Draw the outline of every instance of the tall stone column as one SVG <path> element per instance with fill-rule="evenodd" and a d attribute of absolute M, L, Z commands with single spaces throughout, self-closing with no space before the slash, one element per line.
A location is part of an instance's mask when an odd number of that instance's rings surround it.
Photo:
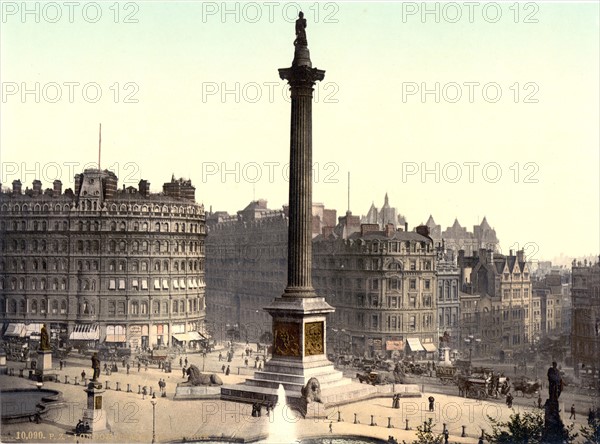
<path fill-rule="evenodd" d="M 290 68 L 279 69 L 280 78 L 289 81 L 291 93 L 290 171 L 289 192 L 288 264 L 288 275 L 287 286 L 284 296 L 301 297 L 316 297 L 312 284 L 311 272 L 312 254 L 312 110 L 313 88 L 316 82 L 324 79 L 325 71 L 312 67 L 305 34 L 296 38 L 294 59 Z"/>

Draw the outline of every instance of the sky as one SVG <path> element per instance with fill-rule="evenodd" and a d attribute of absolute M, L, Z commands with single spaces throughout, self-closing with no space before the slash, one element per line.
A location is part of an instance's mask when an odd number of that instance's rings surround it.
<path fill-rule="evenodd" d="M 326 71 L 325 79 L 316 85 L 313 106 L 313 200 L 344 214 L 348 207 L 348 172 L 350 176 L 350 211 L 365 215 L 372 203 L 382 206 L 385 193 L 413 227 L 426 221 L 431 213 L 443 230 L 457 220 L 470 230 L 485 217 L 496 231 L 502 251 L 524 248 L 530 260 L 597 255 L 600 250 L 599 3 L 384 2 L 253 2 L 170 2 L 2 2 L 0 73 L 2 92 L 0 107 L 0 174 L 3 188 L 19 178 L 28 187 L 36 177 L 48 188 L 54 179 L 62 179 L 64 188 L 73 187 L 73 176 L 87 167 L 98 167 L 99 123 L 102 127 L 101 167 L 114 170 L 121 185 L 135 186 L 143 177 L 157 193 L 171 176 L 189 178 L 196 187 L 196 199 L 208 208 L 236 213 L 254 199 L 264 198 L 274 210 L 287 203 L 290 111 L 289 91 L 276 70 L 292 65 L 294 24 L 299 9 L 304 10 L 312 65 Z"/>

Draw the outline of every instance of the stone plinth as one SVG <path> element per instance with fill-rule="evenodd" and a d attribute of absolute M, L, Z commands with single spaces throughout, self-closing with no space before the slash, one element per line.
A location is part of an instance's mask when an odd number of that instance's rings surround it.
<path fill-rule="evenodd" d="M 92 434 L 108 430 L 107 413 L 103 408 L 103 395 L 104 391 L 101 384 L 97 382 L 91 381 L 86 389 L 84 390 L 87 394 L 87 407 L 83 412 L 83 422 L 89 425 L 89 433 Z"/>
<path fill-rule="evenodd" d="M 182 384 L 177 384 L 176 391 L 174 397 L 175 400 L 203 399 L 220 399 L 221 387 L 219 386 L 194 386 Z"/>
<path fill-rule="evenodd" d="M 36 362 L 35 371 L 32 378 L 39 381 L 54 380 L 56 379 L 56 374 L 52 372 L 52 350 L 38 350 Z"/>
<path fill-rule="evenodd" d="M 557 400 L 552 400 L 548 399 L 545 404 L 544 427 L 542 434 L 541 443 L 546 444 L 553 444 L 567 442 L 568 435 L 560 416 L 559 404 Z"/>

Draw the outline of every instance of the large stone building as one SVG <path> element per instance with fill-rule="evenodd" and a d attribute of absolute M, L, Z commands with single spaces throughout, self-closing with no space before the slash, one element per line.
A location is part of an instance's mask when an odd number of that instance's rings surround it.
<path fill-rule="evenodd" d="M 406 232 L 389 224 L 381 231 L 378 224 L 362 224 L 360 232 L 349 233 L 347 237 L 338 236 L 333 233 L 316 237 L 313 244 L 313 283 L 317 293 L 323 295 L 336 310 L 330 321 L 331 331 L 327 334 L 336 352 L 367 356 L 388 356 L 395 352 L 436 352 L 438 337 L 436 290 L 437 286 L 436 265 L 436 252 L 426 226 L 417 227 L 417 232 Z"/>
<path fill-rule="evenodd" d="M 462 337 L 463 341 L 470 336 L 481 340 L 481 347 L 489 353 L 497 356 L 501 359 L 510 359 L 515 353 L 527 351 L 533 338 L 533 304 L 532 285 L 529 267 L 522 250 L 513 255 L 512 250 L 508 256 L 496 254 L 490 250 L 481 249 L 472 256 L 465 256 L 463 251 L 459 252 L 458 263 L 461 270 L 462 291 L 468 294 L 480 296 L 472 302 L 472 319 L 466 319 L 470 312 L 464 309 L 461 314 L 464 320 Z"/>
<path fill-rule="evenodd" d="M 164 344 L 197 344 L 204 330 L 205 304 L 204 259 L 205 218 L 203 206 L 195 202 L 195 190 L 190 181 L 172 179 L 164 184 L 162 193 L 150 193 L 150 184 L 144 180 L 139 181 L 139 188 L 129 187 L 118 190 L 118 178 L 108 170 L 87 169 L 75 177 L 74 191 L 69 188 L 63 193 L 61 181 L 55 181 L 52 189 L 43 190 L 40 180 L 33 181 L 33 188 L 23 192 L 20 180 L 13 181 L 12 189 L 0 193 L 0 318 L 5 327 L 3 333 L 5 337 L 21 337 L 39 330 L 43 322 L 49 325 L 53 338 L 94 343 L 103 342 L 121 346 L 150 346 Z"/>
<path fill-rule="evenodd" d="M 225 212 L 216 212 L 208 215 L 207 220 L 208 233 L 206 238 L 207 252 L 206 276 L 207 280 L 207 316 L 210 321 L 214 336 L 220 340 L 241 337 L 245 339 L 256 341 L 266 332 L 271 332 L 271 316 L 262 309 L 283 292 L 286 283 L 287 261 L 288 217 L 284 210 L 271 210 L 267 208 L 267 200 L 258 200 L 250 203 L 246 208 L 231 216 Z"/>
<path fill-rule="evenodd" d="M 572 270 L 572 355 L 575 372 L 580 374 L 584 382 L 599 388 L 600 338 L 600 262 L 591 263 L 586 261 L 582 263 L 573 261 Z"/>

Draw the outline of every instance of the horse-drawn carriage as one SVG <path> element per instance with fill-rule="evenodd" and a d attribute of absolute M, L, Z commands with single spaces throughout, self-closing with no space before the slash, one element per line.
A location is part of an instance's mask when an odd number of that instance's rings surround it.
<path fill-rule="evenodd" d="M 366 382 L 367 384 L 378 385 L 397 383 L 404 383 L 404 374 L 399 372 L 394 372 L 378 371 L 380 372 L 370 371 L 372 372 L 358 373 L 357 372 L 356 376 L 360 383 Z"/>
<path fill-rule="evenodd" d="M 468 397 L 478 399 L 484 399 L 488 397 L 490 392 L 489 383 L 490 381 L 481 377 L 477 377 L 465 376 L 459 373 L 456 377 L 456 383 L 458 387 L 460 396 Z"/>
<path fill-rule="evenodd" d="M 440 381 L 443 385 L 447 385 L 454 382 L 457 374 L 458 369 L 453 366 L 446 366 L 438 365 L 436 368 L 436 377 L 440 379 Z"/>
<path fill-rule="evenodd" d="M 528 378 L 523 378 L 514 382 L 513 387 L 515 394 L 519 395 L 519 394 L 523 397 L 531 398 L 535 394 L 539 391 L 541 385 L 539 382 L 527 379 Z"/>

